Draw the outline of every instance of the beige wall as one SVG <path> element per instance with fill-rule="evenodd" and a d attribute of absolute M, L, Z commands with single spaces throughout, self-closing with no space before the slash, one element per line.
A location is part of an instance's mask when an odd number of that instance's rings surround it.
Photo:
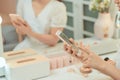
<path fill-rule="evenodd" d="M 16 7 L 16 0 L 0 0 L 0 17 L 1 15 L 3 19 L 3 23 L 1 24 L 6 25 L 10 24 L 10 20 L 8 14 L 11 13 L 15 13 Z"/>

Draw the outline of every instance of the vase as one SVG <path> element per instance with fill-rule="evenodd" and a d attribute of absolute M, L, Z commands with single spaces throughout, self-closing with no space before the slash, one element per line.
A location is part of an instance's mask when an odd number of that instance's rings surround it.
<path fill-rule="evenodd" d="M 114 32 L 114 28 L 113 21 L 111 17 L 110 13 L 99 13 L 98 18 L 95 22 L 94 27 L 94 32 L 95 36 L 99 39 L 112 38 Z"/>

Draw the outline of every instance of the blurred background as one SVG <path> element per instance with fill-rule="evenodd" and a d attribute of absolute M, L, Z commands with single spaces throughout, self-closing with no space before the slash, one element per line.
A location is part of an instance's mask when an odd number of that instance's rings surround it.
<path fill-rule="evenodd" d="M 78 39 L 90 37 L 94 37 L 94 33 L 93 26 L 94 28 L 94 23 L 98 16 L 98 12 L 97 11 L 95 12 L 90 11 L 89 8 L 90 0 L 58 0 L 61 1 L 66 5 L 67 9 L 67 14 L 68 18 L 67 25 L 64 31 L 65 33 L 66 34 L 67 34 L 69 38 L 73 38 L 77 40 Z M 17 43 L 18 43 L 17 38 L 17 36 L 15 30 L 12 26 L 10 22 L 10 20 L 8 14 L 11 13 L 15 13 L 16 9 L 16 6 L 17 0 L 0 0 L 0 15 L 1 15 L 3 19 L 2 28 L 2 32 L 4 33 L 2 33 L 4 41 L 3 40 L 4 44 L 4 50 L 7 51 L 12 50 Z M 113 0 L 111 0 L 110 11 L 111 14 L 113 19 L 115 19 L 116 15 L 117 9 L 115 5 Z"/>

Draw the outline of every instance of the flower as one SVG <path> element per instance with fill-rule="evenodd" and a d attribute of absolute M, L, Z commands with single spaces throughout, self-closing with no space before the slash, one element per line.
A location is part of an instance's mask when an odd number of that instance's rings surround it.
<path fill-rule="evenodd" d="M 106 13 L 104 12 L 108 13 L 109 11 L 110 4 L 110 0 L 91 0 L 90 7 L 89 5 L 90 10 L 95 11 L 101 12 L 102 13 Z"/>

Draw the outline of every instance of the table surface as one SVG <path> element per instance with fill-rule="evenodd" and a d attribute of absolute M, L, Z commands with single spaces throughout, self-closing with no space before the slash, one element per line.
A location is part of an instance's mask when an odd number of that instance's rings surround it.
<path fill-rule="evenodd" d="M 71 66 L 66 67 L 59 69 L 58 69 L 51 71 L 51 74 L 47 77 L 39 79 L 37 80 L 59 80 L 57 79 L 62 80 L 114 80 L 110 78 L 110 77 L 103 74 L 98 71 L 94 70 L 93 69 L 92 73 L 89 74 L 88 77 L 83 76 L 79 71 L 77 67 L 79 65 L 73 65 Z M 111 59 L 115 59 L 113 58 L 117 55 L 115 53 L 111 53 L 111 54 L 102 55 L 101 57 L 103 58 L 108 57 Z M 69 72 L 70 69 L 74 70 L 71 72 Z"/>
<path fill-rule="evenodd" d="M 93 72 L 89 74 L 88 77 L 84 77 L 83 74 L 80 73 L 77 67 L 79 66 L 77 65 L 70 65 L 72 66 L 68 66 L 63 68 L 56 69 L 51 71 L 50 75 L 46 77 L 38 79 L 36 80 L 59 80 L 57 79 L 62 80 L 112 80 L 110 77 L 103 74 L 95 70 L 91 71 Z M 102 58 L 109 57 L 110 59 L 114 59 L 114 58 L 116 55 L 116 53 L 109 53 L 111 54 L 106 54 L 101 56 Z M 62 49 L 59 45 L 59 48 L 56 48 L 56 52 L 52 54 L 57 54 L 55 53 L 59 51 L 57 50 L 61 48 Z M 0 80 L 6 80 L 4 77 L 2 78 L 0 78 Z M 50 51 L 54 51 L 52 48 Z M 71 70 L 72 70 L 72 72 L 68 71 Z M 61 45 L 63 44 L 58 44 Z"/>
<path fill-rule="evenodd" d="M 88 77 L 82 76 L 84 75 L 80 73 L 77 67 L 79 66 L 77 65 L 70 65 L 72 66 L 68 66 L 63 68 L 56 69 L 51 71 L 50 75 L 46 77 L 38 79 L 36 80 L 59 80 L 57 79 L 62 80 L 114 80 L 110 78 L 110 77 L 103 74 L 95 70 L 91 71 L 93 72 L 89 74 Z M 116 54 L 114 53 L 112 53 L 110 54 L 103 55 L 100 57 L 105 58 L 103 57 L 108 57 L 112 59 L 114 59 L 114 58 Z M 0 80 L 7 80 L 4 78 L 0 78 Z M 73 71 L 68 71 L 71 70 Z"/>

